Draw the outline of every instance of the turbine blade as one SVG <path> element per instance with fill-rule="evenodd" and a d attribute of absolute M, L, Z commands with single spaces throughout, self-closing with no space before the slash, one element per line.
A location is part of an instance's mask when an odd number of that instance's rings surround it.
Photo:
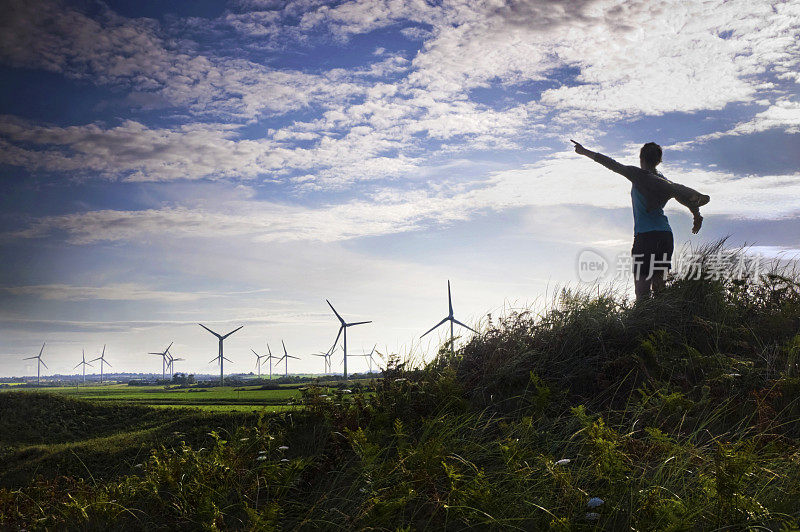
<path fill-rule="evenodd" d="M 288 354 L 286 349 L 284 341 L 282 340 L 283 349 L 285 354 L 284 356 L 286 356 Z"/>
<path fill-rule="evenodd" d="M 36 359 L 40 358 L 37 356 L 31 356 L 33 357 L 29 357 L 23 358 L 23 360 Z"/>
<path fill-rule="evenodd" d="M 112 365 L 107 361 L 103 360 L 103 362 L 111 367 L 113 367 L 113 365 Z"/>
<path fill-rule="evenodd" d="M 270 357 L 272 357 L 271 349 L 270 348 L 268 342 L 267 344 L 268 352 Z"/>
<path fill-rule="evenodd" d="M 172 346 L 174 342 L 175 341 L 171 342 L 167 348 L 166 347 L 165 353 L 169 351 Z"/>
<path fill-rule="evenodd" d="M 330 351 L 331 353 L 334 351 L 342 332 L 345 328 L 345 324 L 342 324 L 337 334 L 337 336 L 334 342 Z"/>
<path fill-rule="evenodd" d="M 43 343 L 43 345 L 41 349 L 40 350 L 39 357 L 41 357 L 43 350 L 45 346 L 45 343 Z"/>
<path fill-rule="evenodd" d="M 223 339 L 223 340 L 239 330 L 243 328 L 244 325 L 241 326 L 231 331 L 225 335 L 220 338 Z"/>
<path fill-rule="evenodd" d="M 218 337 L 219 338 L 221 338 L 221 336 L 217 333 L 213 331 L 204 325 L 199 323 L 198 324 L 212 334 Z"/>
<path fill-rule="evenodd" d="M 284 356 L 279 358 L 277 362 L 277 363 L 281 363 L 279 362 L 282 361 L 286 356 L 285 354 Z"/>
<path fill-rule="evenodd" d="M 97 357 L 97 358 L 91 360 L 88 362 L 93 362 L 99 360 L 101 360 L 101 357 Z"/>
<path fill-rule="evenodd" d="M 446 317 L 437 324 L 426 332 L 419 338 L 421 338 L 428 334 L 437 328 L 444 323 L 449 320 L 449 317 Z"/>
<path fill-rule="evenodd" d="M 41 364 L 45 366 L 45 368 L 49 369 L 49 368 L 44 361 L 40 359 Z"/>
<path fill-rule="evenodd" d="M 326 301 L 335 314 L 336 316 L 343 325 L 345 322 L 341 316 L 338 313 L 330 302 L 330 301 L 326 299 Z"/>
<path fill-rule="evenodd" d="M 448 298 L 449 312 L 449 316 L 452 317 L 453 315 L 453 310 L 451 294 L 450 282 L 448 279 Z"/>
<path fill-rule="evenodd" d="M 106 346 L 104 343 L 103 349 L 101 354 L 101 358 L 104 357 L 104 354 Z"/>
<path fill-rule="evenodd" d="M 211 363 L 219 359 L 219 356 L 218 356 L 214 358 L 209 361 L 208 363 Z"/>
<path fill-rule="evenodd" d="M 287 358 L 290 358 L 300 360 L 300 358 L 295 356 L 289 355 L 287 355 Z"/>
<path fill-rule="evenodd" d="M 363 324 L 372 323 L 371 319 L 370 321 L 366 321 L 347 323 L 346 326 L 353 326 Z"/>
<path fill-rule="evenodd" d="M 227 361 L 232 363 L 233 361 L 229 359 L 228 358 L 223 356 L 222 358 Z"/>
<path fill-rule="evenodd" d="M 251 350 L 256 357 L 260 358 L 260 354 L 259 356 L 258 353 L 254 351 L 255 350 L 251 348 Z"/>
<path fill-rule="evenodd" d="M 454 318 L 452 318 L 453 322 L 464 327 L 477 334 L 478 332 L 472 328 L 465 324 L 459 321 Z"/>
<path fill-rule="evenodd" d="M 76 369 L 84 363 L 82 362 L 80 363 L 79 363 L 72 369 Z"/>

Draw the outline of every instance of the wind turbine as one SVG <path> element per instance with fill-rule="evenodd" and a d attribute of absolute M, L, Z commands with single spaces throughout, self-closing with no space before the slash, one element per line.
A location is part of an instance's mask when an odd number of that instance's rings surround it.
<path fill-rule="evenodd" d="M 337 345 L 339 337 L 344 330 L 343 344 L 344 362 L 344 370 L 343 374 L 345 379 L 348 377 L 347 366 L 347 328 L 353 326 L 362 324 L 371 323 L 371 321 L 354 322 L 348 323 L 341 317 L 332 305 L 329 300 L 325 299 L 341 323 L 339 331 L 333 345 L 332 350 Z"/>
<path fill-rule="evenodd" d="M 162 352 L 151 352 L 147 354 L 161 356 L 162 358 L 162 380 L 165 380 L 166 367 L 167 358 L 169 355 L 169 350 L 174 342 L 171 342 L 167 348 Z"/>
<path fill-rule="evenodd" d="M 372 349 L 369 353 L 365 353 L 361 356 L 364 356 L 367 360 L 369 367 L 369 372 L 372 373 L 372 366 L 373 362 L 378 366 L 377 362 L 374 359 L 372 355 L 376 352 L 375 351 L 377 344 L 375 344 Z"/>
<path fill-rule="evenodd" d="M 222 385 L 224 378 L 223 368 L 224 360 L 232 361 L 228 359 L 223 356 L 223 341 L 228 337 L 242 328 L 244 327 L 241 326 L 228 333 L 224 335 L 218 334 L 202 324 L 198 324 L 219 339 L 219 355 L 210 361 L 211 362 L 219 359 L 220 369 L 220 385 Z"/>
<path fill-rule="evenodd" d="M 323 353 L 312 353 L 312 357 L 313 356 L 323 357 L 324 361 L 323 362 L 324 366 L 323 367 L 323 374 L 328 374 L 330 371 L 330 363 L 329 359 L 330 351 L 329 352 Z"/>
<path fill-rule="evenodd" d="M 251 350 L 256 357 L 257 357 L 256 366 L 258 370 L 258 375 L 259 381 L 261 378 L 261 358 L 268 358 L 268 356 L 266 355 L 260 355 L 257 353 L 251 348 Z"/>
<path fill-rule="evenodd" d="M 91 362 L 95 361 L 100 360 L 101 364 L 100 382 L 102 385 L 103 379 L 103 374 L 104 364 L 108 364 L 110 367 L 114 367 L 111 364 L 104 359 L 104 356 L 106 345 L 104 344 L 102 352 L 100 357 L 97 357 L 97 358 L 90 361 Z"/>
<path fill-rule="evenodd" d="M 167 368 L 170 372 L 171 376 L 171 380 L 174 376 L 174 362 L 177 361 L 183 361 L 186 359 L 182 358 L 174 358 L 171 353 L 167 353 L 168 357 Z"/>
<path fill-rule="evenodd" d="M 421 338 L 428 334 L 446 322 L 450 321 L 451 351 L 454 355 L 454 337 L 453 324 L 455 323 L 464 327 L 477 334 L 475 330 L 454 318 L 450 286 L 450 282 L 448 279 L 448 295 L 449 313 L 446 317 L 420 337 Z"/>
<path fill-rule="evenodd" d="M 280 363 L 281 360 L 285 360 L 285 376 L 288 376 L 288 359 L 291 358 L 295 359 L 300 360 L 300 358 L 288 354 L 286 349 L 285 344 L 282 339 L 282 343 L 284 352 L 284 356 L 279 359 L 277 363 Z"/>
<path fill-rule="evenodd" d="M 271 381 L 272 379 L 272 373 L 273 371 L 272 360 L 279 360 L 279 358 L 272 355 L 271 350 L 267 342 L 268 356 L 266 357 L 268 361 L 269 359 L 269 366 L 270 370 L 269 377 Z"/>
<path fill-rule="evenodd" d="M 37 356 L 27 357 L 22 360 L 37 359 L 37 386 L 40 385 L 40 369 L 41 365 L 44 365 L 46 369 L 49 369 L 41 358 L 46 342 L 45 342 L 40 350 L 40 352 Z"/>
<path fill-rule="evenodd" d="M 85 369 L 87 365 L 93 367 L 91 364 L 85 361 L 85 350 L 82 349 L 82 361 L 78 364 L 72 369 L 77 369 L 79 366 L 83 366 L 83 381 L 85 384 Z"/>

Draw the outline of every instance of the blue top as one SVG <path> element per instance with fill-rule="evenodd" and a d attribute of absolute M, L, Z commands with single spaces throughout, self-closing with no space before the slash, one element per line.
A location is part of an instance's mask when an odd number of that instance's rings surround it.
<path fill-rule="evenodd" d="M 648 212 L 645 198 L 635 186 L 632 186 L 631 193 L 634 221 L 634 234 L 643 233 L 653 231 L 671 231 L 668 219 L 664 213 L 663 209 L 663 205 L 659 208 Z"/>

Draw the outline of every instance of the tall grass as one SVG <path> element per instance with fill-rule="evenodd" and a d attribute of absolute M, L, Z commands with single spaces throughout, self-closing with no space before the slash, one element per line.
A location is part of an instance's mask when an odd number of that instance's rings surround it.
<path fill-rule="evenodd" d="M 695 273 L 675 276 L 659 296 L 636 305 L 615 292 L 563 290 L 551 307 L 540 313 L 513 313 L 487 327 L 453 355 L 446 344 L 432 363 L 414 371 L 395 359 L 381 380 L 350 393 L 305 389 L 305 411 L 265 417 L 226 431 L 211 431 L 203 447 L 181 444 L 155 448 L 136 473 L 98 482 L 58 477 L 0 493 L 0 513 L 4 525 L 33 528 L 122 529 L 364 529 L 677 530 L 796 529 L 800 515 L 800 378 L 798 374 L 800 282 L 791 265 L 777 263 L 757 278 L 736 279 L 707 277 L 724 243 L 702 249 Z"/>

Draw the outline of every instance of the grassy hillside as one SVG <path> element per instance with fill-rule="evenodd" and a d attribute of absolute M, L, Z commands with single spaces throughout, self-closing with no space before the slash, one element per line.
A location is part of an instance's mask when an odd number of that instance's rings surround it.
<path fill-rule="evenodd" d="M 232 415 L 150 408 L 122 403 L 102 404 L 52 394 L 20 392 L 0 393 L 0 461 L 4 464 L 0 471 L 0 486 L 17 487 L 27 484 L 37 476 L 48 479 L 64 476 L 101 480 L 132 472 L 135 465 L 148 457 L 151 449 L 159 445 L 174 446 L 183 441 L 198 445 L 210 439 L 209 430 L 232 429 L 257 419 L 253 413 Z"/>
<path fill-rule="evenodd" d="M 333 395 L 312 387 L 303 392 L 304 411 L 241 420 L 212 431 L 212 417 L 192 419 L 191 425 L 210 434 L 205 443 L 174 443 L 155 448 L 134 472 L 93 481 L 78 472 L 43 479 L 16 490 L 0 490 L 0 520 L 8 527 L 99 529 L 361 529 L 680 530 L 797 529 L 800 518 L 800 284 L 796 275 L 785 268 L 755 280 L 674 279 L 660 297 L 636 306 L 613 294 L 564 292 L 543 315 L 513 314 L 478 334 L 452 357 L 447 348 L 425 368 L 411 371 L 396 363 L 373 394 Z M 69 417 L 69 400 L 52 398 Z M 25 422 L 2 419 L 12 429 Z"/>

